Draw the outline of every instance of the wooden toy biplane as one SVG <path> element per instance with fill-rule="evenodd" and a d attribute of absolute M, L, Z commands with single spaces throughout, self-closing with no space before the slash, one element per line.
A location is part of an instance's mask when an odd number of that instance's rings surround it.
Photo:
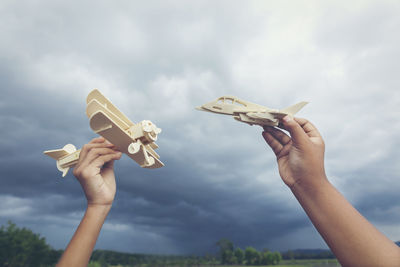
<path fill-rule="evenodd" d="M 126 154 L 144 168 L 159 168 L 165 165 L 159 160 L 159 156 L 154 150 L 159 147 L 155 142 L 161 129 L 156 127 L 153 123 L 147 120 L 142 121 L 136 124 L 132 122 L 104 96 L 96 88 L 89 93 L 86 102 L 87 104 L 86 113 L 89 119 L 90 126 L 94 132 L 102 136 L 111 143 L 117 147 L 119 151 Z M 71 144 L 67 144 L 62 149 L 48 150 L 43 152 L 57 161 L 57 167 L 62 173 L 63 178 L 66 175 L 69 169 L 77 164 L 79 158 L 80 150 L 77 150 L 75 146 Z"/>

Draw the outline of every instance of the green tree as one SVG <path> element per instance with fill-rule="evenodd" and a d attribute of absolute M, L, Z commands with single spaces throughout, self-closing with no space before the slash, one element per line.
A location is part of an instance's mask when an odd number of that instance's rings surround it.
<path fill-rule="evenodd" d="M 237 260 L 238 265 L 239 264 L 243 264 L 244 258 L 245 258 L 245 254 L 243 250 L 242 249 L 238 247 L 237 249 L 236 247 L 234 254 Z"/>
<path fill-rule="evenodd" d="M 222 251 L 229 250 L 233 252 L 233 247 L 234 249 L 233 243 L 229 240 L 225 238 L 220 239 L 216 244 L 220 247 L 220 249 L 221 253 Z"/>
<path fill-rule="evenodd" d="M 254 248 L 252 247 L 247 247 L 245 250 L 245 254 L 246 264 L 249 265 L 256 265 L 260 264 L 261 260 L 261 256 L 259 252 Z"/>
<path fill-rule="evenodd" d="M 261 258 L 260 263 L 263 265 L 271 265 L 275 262 L 274 261 L 273 253 L 268 251 L 265 251 L 261 253 Z"/>
<path fill-rule="evenodd" d="M 95 261 L 90 261 L 87 267 L 101 267 L 100 263 Z"/>
<path fill-rule="evenodd" d="M 13 222 L 8 222 L 8 227 L 0 226 L 0 266 L 27 267 L 33 266 L 37 267 L 52 264 L 50 256 L 52 255 L 52 249 L 46 244 L 45 239 L 40 237 L 40 235 L 34 233 L 30 230 L 25 228 L 18 228 Z"/>
<path fill-rule="evenodd" d="M 237 260 L 234 254 L 231 250 L 225 250 L 222 252 L 221 263 L 224 264 L 236 264 L 237 262 Z"/>
<path fill-rule="evenodd" d="M 274 262 L 272 263 L 278 265 L 282 259 L 282 256 L 280 252 L 273 252 L 273 256 Z"/>
<path fill-rule="evenodd" d="M 216 266 L 218 263 L 217 259 L 214 257 L 213 256 L 210 260 L 209 264 L 212 266 Z"/>
<path fill-rule="evenodd" d="M 217 243 L 218 244 L 216 245 L 220 247 L 219 254 L 221 261 L 222 264 L 228 264 L 232 263 L 233 259 L 233 247 L 234 249 L 233 243 L 229 240 L 225 238 L 221 238 Z"/>
<path fill-rule="evenodd" d="M 105 257 L 100 258 L 99 261 L 100 267 L 108 267 L 109 266 L 104 258 Z"/>

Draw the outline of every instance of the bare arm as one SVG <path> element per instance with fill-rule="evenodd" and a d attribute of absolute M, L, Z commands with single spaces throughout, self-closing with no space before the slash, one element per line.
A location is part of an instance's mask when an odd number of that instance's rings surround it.
<path fill-rule="evenodd" d="M 102 138 L 95 138 L 88 144 L 83 147 L 81 152 L 79 161 L 74 170 L 74 174 L 79 181 L 84 191 L 87 201 L 87 209 L 83 218 L 75 233 L 65 251 L 59 261 L 56 267 L 73 266 L 79 267 L 82 266 L 87 266 L 94 247 L 103 224 L 111 208 L 115 196 L 116 188 L 113 166 L 114 160 L 118 160 L 121 156 L 120 152 L 116 151 L 112 145 L 108 143 Z"/>
<path fill-rule="evenodd" d="M 400 266 L 400 248 L 380 232 L 359 213 L 334 187 L 327 179 L 324 168 L 324 142 L 317 129 L 307 120 L 286 116 L 282 122 L 282 127 L 289 132 L 290 136 L 278 129 L 266 126 L 263 136 L 277 157 L 280 175 L 285 183 L 291 190 L 307 214 L 314 225 L 343 266 L 360 266 L 364 267 L 373 266 Z"/>

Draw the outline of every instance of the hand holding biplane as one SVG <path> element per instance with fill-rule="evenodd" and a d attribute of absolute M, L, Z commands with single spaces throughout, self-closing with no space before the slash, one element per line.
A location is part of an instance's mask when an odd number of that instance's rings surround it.
<path fill-rule="evenodd" d="M 154 150 L 159 147 L 155 142 L 161 129 L 156 127 L 152 122 L 145 120 L 135 124 L 131 121 L 105 97 L 95 88 L 88 96 L 86 102 L 87 104 L 86 113 L 89 119 L 90 126 L 94 132 L 102 136 L 108 141 L 117 147 L 118 150 L 126 154 L 144 168 L 159 168 L 165 165 L 159 160 L 159 156 Z M 44 153 L 57 161 L 57 167 L 63 174 L 63 178 L 67 173 L 70 167 L 74 167 L 78 161 L 80 152 L 73 144 L 67 144 L 61 149 L 44 151 Z"/>

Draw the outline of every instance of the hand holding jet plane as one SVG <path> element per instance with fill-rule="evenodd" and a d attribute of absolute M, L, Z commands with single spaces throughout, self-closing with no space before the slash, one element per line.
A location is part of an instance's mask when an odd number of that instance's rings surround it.
<path fill-rule="evenodd" d="M 228 115 L 232 115 L 235 120 L 246 123 L 250 125 L 271 126 L 276 126 L 279 124 L 279 120 L 287 115 L 291 115 L 292 116 L 298 112 L 301 108 L 305 106 L 308 102 L 300 102 L 294 105 L 287 108 L 281 110 L 273 109 L 253 103 L 246 101 L 240 99 L 234 96 L 223 96 L 213 101 L 205 104 L 196 108 L 197 110 Z"/>

